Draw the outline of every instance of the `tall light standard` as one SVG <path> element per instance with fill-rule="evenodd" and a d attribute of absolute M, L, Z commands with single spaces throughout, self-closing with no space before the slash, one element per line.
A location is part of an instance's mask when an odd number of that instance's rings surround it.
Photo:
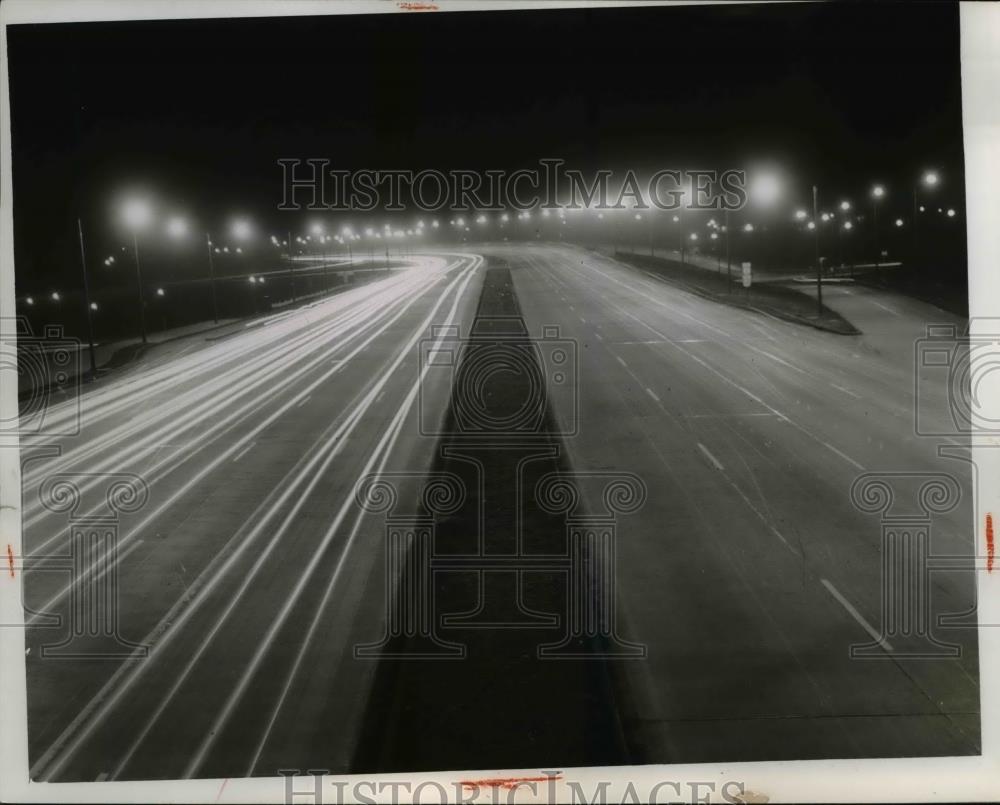
<path fill-rule="evenodd" d="M 350 227 L 346 226 L 342 228 L 342 237 L 347 246 L 349 257 L 349 267 L 353 268 L 353 254 L 350 240 L 351 241 L 353 237 L 353 233 Z"/>
<path fill-rule="evenodd" d="M 931 189 L 939 185 L 940 177 L 935 171 L 926 171 L 914 185 L 913 190 L 913 236 L 914 262 L 917 262 L 919 251 L 919 228 L 917 224 L 918 204 L 919 190 L 921 186 Z"/>
<path fill-rule="evenodd" d="M 838 228 L 838 239 L 839 257 L 842 268 L 845 262 L 845 254 L 842 233 L 840 228 Z M 846 215 L 852 208 L 851 202 L 847 200 L 842 200 L 839 205 L 839 208 L 844 215 L 846 221 Z M 845 226 L 844 229 L 849 230 L 851 226 Z"/>
<path fill-rule="evenodd" d="M 816 273 L 817 303 L 817 316 L 819 319 L 822 315 L 822 276 L 820 260 L 820 251 L 819 236 L 820 226 L 814 225 L 814 241 Z M 819 221 L 818 206 L 818 189 L 817 185 L 812 185 L 813 211 L 813 222 Z"/>
<path fill-rule="evenodd" d="M 131 198 L 125 202 L 123 209 L 123 217 L 133 236 L 133 249 L 135 264 L 139 307 L 141 340 L 144 345 L 148 343 L 145 316 L 145 307 L 140 258 L 137 239 L 138 232 L 148 226 L 152 218 L 152 210 L 150 204 L 143 198 Z"/>
<path fill-rule="evenodd" d="M 214 322 L 218 324 L 219 320 L 216 284 L 216 278 L 214 270 L 213 251 L 213 246 L 210 233 L 206 231 L 205 235 L 208 261 L 210 286 Z"/>
<path fill-rule="evenodd" d="M 727 206 L 724 212 L 724 219 L 723 230 L 726 236 L 725 240 L 726 248 L 727 278 L 727 292 L 732 293 L 732 268 L 731 259 L 730 236 L 731 227 L 730 226 L 730 211 Z"/>
<path fill-rule="evenodd" d="M 852 278 L 854 277 L 854 264 L 853 253 L 850 247 L 850 243 L 848 243 L 847 250 L 853 256 L 848 260 L 849 264 L 849 271 Z M 853 224 L 850 220 L 843 222 L 842 228 L 844 232 L 850 233 L 853 228 Z"/>
<path fill-rule="evenodd" d="M 326 249 L 325 247 L 326 239 L 323 226 L 319 223 L 315 223 L 311 228 L 311 232 L 316 238 L 320 244 L 321 256 L 321 265 L 323 273 L 325 289 L 328 294 L 330 289 L 329 277 L 326 256 Z"/>
<path fill-rule="evenodd" d="M 84 239 L 81 219 L 78 217 L 78 229 L 80 249 L 84 296 L 89 346 L 89 353 L 91 377 L 96 378 L 97 372 L 93 331 L 93 324 L 92 313 L 95 307 L 90 300 L 88 276 L 84 246 Z"/>
<path fill-rule="evenodd" d="M 881 185 L 875 185 L 871 190 L 873 217 L 873 233 L 875 248 L 875 265 L 876 269 L 879 267 L 881 254 L 878 224 L 878 203 L 885 195 L 885 188 Z"/>
<path fill-rule="evenodd" d="M 292 304 L 295 304 L 297 300 L 296 296 L 295 268 L 295 264 L 293 252 L 293 241 L 290 234 L 290 231 L 286 230 L 286 242 L 289 265 L 290 282 L 291 286 Z"/>

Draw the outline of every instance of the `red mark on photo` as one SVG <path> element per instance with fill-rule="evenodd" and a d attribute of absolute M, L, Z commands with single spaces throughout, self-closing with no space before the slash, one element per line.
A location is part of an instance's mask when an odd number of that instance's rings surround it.
<path fill-rule="evenodd" d="M 9 543 L 7 546 L 7 555 L 9 571 L 10 578 L 15 578 L 14 563 L 14 556 L 11 545 Z"/>
<path fill-rule="evenodd" d="M 478 780 L 461 781 L 459 784 L 466 788 L 478 788 L 483 787 L 500 788 L 511 790 L 524 783 L 556 781 L 562 779 L 562 775 L 554 776 L 516 777 L 486 778 Z"/>
<path fill-rule="evenodd" d="M 986 513 L 986 530 L 987 572 L 991 573 L 993 569 L 995 553 L 995 547 L 993 526 L 993 522 L 991 513 Z"/>

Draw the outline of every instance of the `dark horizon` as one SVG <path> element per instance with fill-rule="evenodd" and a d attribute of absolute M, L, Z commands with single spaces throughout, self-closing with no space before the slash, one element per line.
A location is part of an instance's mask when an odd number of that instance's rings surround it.
<path fill-rule="evenodd" d="M 193 20 L 10 26 L 15 245 L 19 294 L 77 282 L 76 217 L 83 217 L 95 264 L 123 243 L 111 206 L 124 190 L 140 183 L 206 229 L 237 213 L 252 215 L 270 232 L 303 225 L 307 214 L 280 212 L 280 157 L 327 158 L 339 169 L 513 169 L 555 156 L 580 169 L 739 168 L 761 161 L 780 164 L 789 177 L 788 207 L 808 202 L 808 186 L 818 181 L 827 197 L 858 197 L 875 180 L 888 186 L 887 215 L 907 211 L 911 184 L 919 171 L 933 167 L 944 178 L 937 197 L 948 206 L 959 206 L 963 196 L 958 11 L 956 3 L 779 5 L 579 9 Z"/>

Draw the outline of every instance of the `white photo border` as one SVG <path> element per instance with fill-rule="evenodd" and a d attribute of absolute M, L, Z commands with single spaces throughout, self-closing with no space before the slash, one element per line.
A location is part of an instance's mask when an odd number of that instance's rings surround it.
<path fill-rule="evenodd" d="M 568 780 L 592 792 L 600 781 L 612 781 L 606 792 L 608 801 L 621 801 L 630 780 L 641 797 L 662 781 L 676 781 L 688 793 L 692 782 L 717 781 L 714 792 L 701 788 L 702 801 L 721 801 L 721 788 L 726 781 L 742 781 L 749 801 L 792 802 L 837 802 L 994 801 L 1000 798 L 1000 693 L 988 683 L 1000 669 L 1000 567 L 992 574 L 977 569 L 979 621 L 999 626 L 979 628 L 982 755 L 978 757 L 784 761 L 559 769 L 562 778 L 554 788 L 559 801 L 569 801 Z M 11 322 L 15 316 L 10 117 L 6 32 L 9 24 L 34 23 L 375 13 L 443 13 L 493 10 L 645 5 L 653 3 L 600 1 L 534 2 L 527 0 L 428 0 L 416 4 L 386 0 L 16 0 L 0 5 L 0 121 L 0 321 Z M 1000 78 L 1000 4 L 961 2 L 961 65 L 970 305 L 970 319 L 1000 317 L 1000 125 L 1000 105 L 996 101 Z M 24 629 L 3 628 L 0 639 L 0 802 L 220 802 L 285 802 L 285 778 L 133 782 L 38 783 L 28 781 Z M 16 445 L 0 445 L 0 550 L 20 555 L 20 470 Z M 460 779 L 544 774 L 545 769 L 491 770 L 455 772 L 344 776 L 324 778 L 324 802 L 334 801 L 334 781 L 348 781 L 347 791 L 360 780 L 377 783 L 438 781 L 451 793 Z M 973 454 L 979 470 L 975 513 L 978 545 L 984 554 L 986 512 L 1000 512 L 1000 450 L 979 447 Z M 0 623 L 23 623 L 19 575 L 12 580 L 5 571 L 0 577 Z M 528 788 L 479 797 L 478 802 L 545 802 L 550 790 L 542 783 L 534 796 Z M 0 382 L 0 416 L 7 417 L 17 410 L 16 383 Z M 1000 393 L 985 400 L 990 418 L 1000 419 Z M 434 788 L 423 791 L 422 802 L 436 801 Z M 766 799 L 750 799 L 750 791 Z"/>

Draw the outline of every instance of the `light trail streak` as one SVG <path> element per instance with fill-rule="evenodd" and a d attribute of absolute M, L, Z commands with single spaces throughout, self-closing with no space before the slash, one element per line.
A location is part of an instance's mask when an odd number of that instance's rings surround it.
<path fill-rule="evenodd" d="M 217 587 L 262 534 L 270 534 L 268 545 L 258 554 L 252 570 L 244 579 L 226 611 L 217 621 L 211 632 L 215 634 L 279 543 L 285 530 L 319 480 L 323 468 L 328 468 L 344 441 L 343 437 L 351 432 L 422 334 L 430 325 L 438 308 L 461 280 L 468 280 L 482 259 L 474 257 L 468 267 L 452 280 L 413 337 L 345 420 L 321 438 L 313 455 L 304 459 L 286 477 L 287 487 L 273 500 L 269 497 L 247 521 L 255 524 L 248 534 L 235 534 L 192 585 L 197 591 L 190 602 L 178 601 L 143 642 L 151 644 L 149 656 L 142 663 L 124 662 L 37 762 L 31 773 L 37 777 L 44 769 L 44 779 L 51 779 L 61 771 L 126 695 L 149 670 Z M 298 501 L 276 531 L 269 528 L 270 520 L 295 494 Z M 178 678 L 172 691 L 156 712 L 161 712 L 187 675 Z M 157 716 L 155 714 L 141 734 L 148 734 Z M 209 642 L 209 638 L 192 661 L 190 668 Z M 299 489 L 307 478 L 311 479 L 305 489 Z M 141 737 L 135 743 L 132 751 L 141 743 Z"/>

